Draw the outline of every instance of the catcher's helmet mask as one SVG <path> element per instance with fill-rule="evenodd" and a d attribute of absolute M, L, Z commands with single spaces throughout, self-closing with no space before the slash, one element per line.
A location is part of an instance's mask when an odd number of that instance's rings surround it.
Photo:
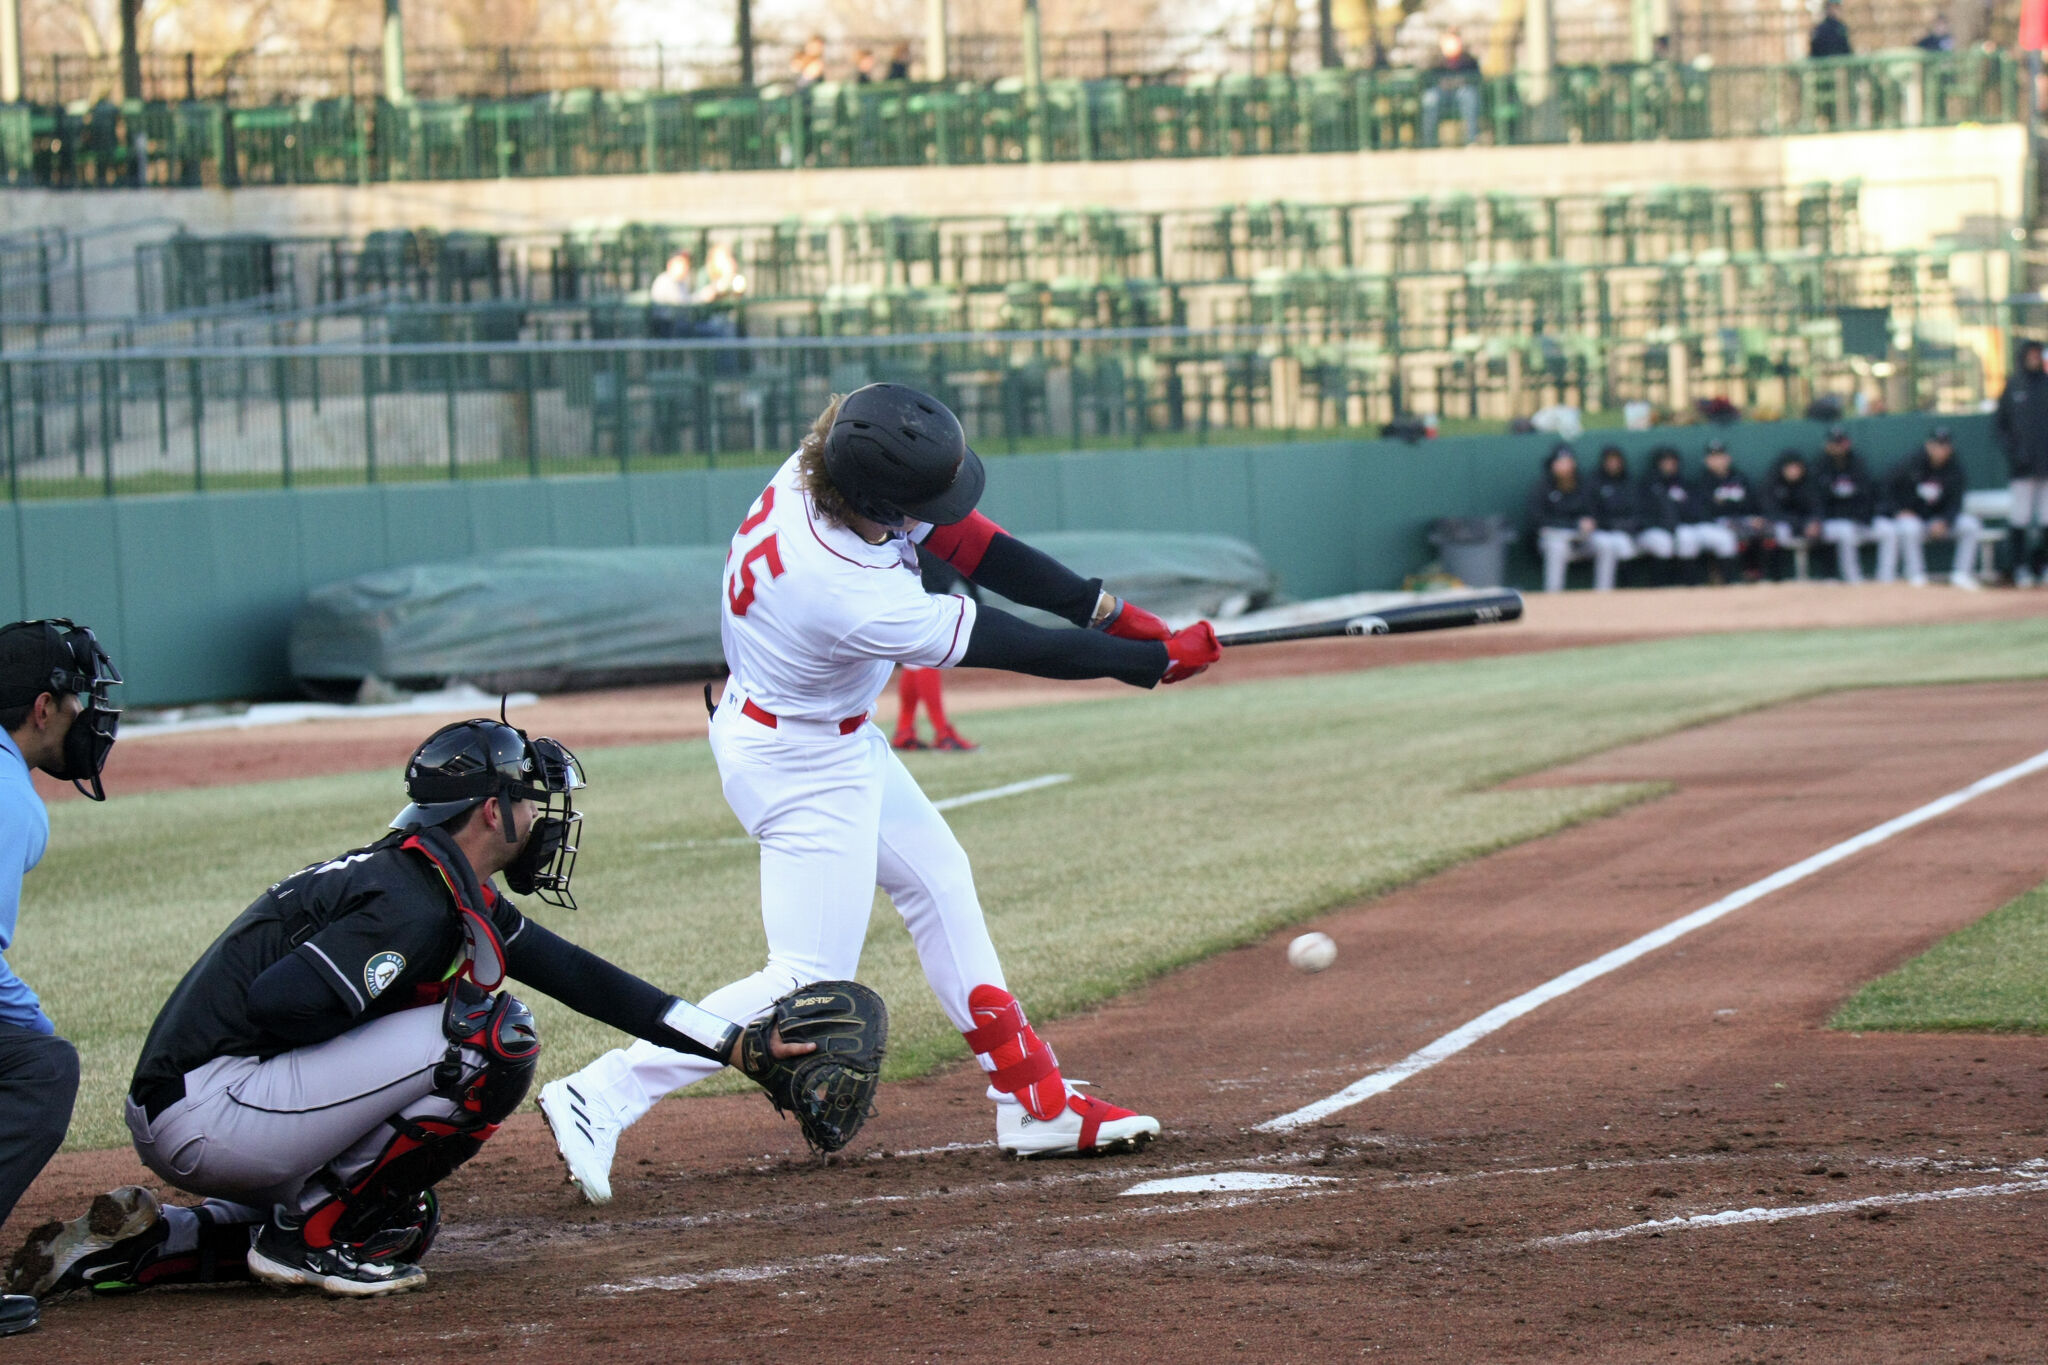
<path fill-rule="evenodd" d="M 572 805 L 573 792 L 586 785 L 578 760 L 566 746 L 549 737 L 533 737 L 502 721 L 479 717 L 442 727 L 419 746 L 406 767 L 406 788 L 411 801 L 391 822 L 393 829 L 410 830 L 445 824 L 484 802 L 496 799 L 508 842 L 518 842 L 512 807 L 514 801 L 531 800 L 539 805 L 525 848 L 503 871 L 508 886 L 519 895 L 534 894 L 547 903 L 570 909 L 576 908 L 570 889 L 582 816 Z"/>
<path fill-rule="evenodd" d="M 824 444 L 824 465 L 833 485 L 857 514 L 890 527 L 909 519 L 940 526 L 960 522 L 973 511 L 985 487 L 986 470 L 979 456 L 969 447 L 958 419 L 943 403 L 907 386 L 882 383 L 859 388 L 842 400 Z"/>
<path fill-rule="evenodd" d="M 26 677 L 0 689 L 0 706 L 30 703 L 43 694 L 78 696 L 81 707 L 65 736 L 60 767 L 49 770 L 52 777 L 72 782 L 79 792 L 95 802 L 106 800 L 101 774 L 118 733 L 120 709 L 109 705 L 107 689 L 124 680 L 92 630 L 67 618 L 49 618 L 15 623 L 0 631 L 0 652 L 10 664 L 26 664 Z"/>

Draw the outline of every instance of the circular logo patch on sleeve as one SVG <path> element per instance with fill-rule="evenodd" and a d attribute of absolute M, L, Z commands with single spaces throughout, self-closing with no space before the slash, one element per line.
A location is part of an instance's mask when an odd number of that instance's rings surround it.
<path fill-rule="evenodd" d="M 365 983 L 369 998 L 376 999 L 398 977 L 405 967 L 405 958 L 397 952 L 385 951 L 372 956 L 366 964 L 364 975 Z"/>

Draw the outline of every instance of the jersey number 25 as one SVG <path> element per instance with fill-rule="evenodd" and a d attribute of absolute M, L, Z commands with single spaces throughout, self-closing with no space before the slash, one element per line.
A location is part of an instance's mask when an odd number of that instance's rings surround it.
<path fill-rule="evenodd" d="M 756 565 L 765 561 L 767 577 L 771 580 L 782 575 L 784 571 L 777 536 L 773 533 L 747 550 L 733 569 L 727 583 L 729 607 L 735 616 L 745 616 L 755 597 L 758 585 Z M 773 507 L 774 489 L 772 484 L 763 494 L 756 509 L 740 524 L 739 533 L 744 535 L 759 527 L 766 519 Z"/>

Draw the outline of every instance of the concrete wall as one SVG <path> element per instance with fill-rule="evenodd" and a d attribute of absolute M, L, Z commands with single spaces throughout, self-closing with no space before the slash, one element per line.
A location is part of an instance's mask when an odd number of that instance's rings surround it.
<path fill-rule="evenodd" d="M 539 481 L 486 481 L 12 504 L 0 517 L 0 620 L 65 614 L 95 627 L 129 680 L 123 699 L 140 705 L 289 694 L 284 647 L 291 619 L 309 589 L 375 569 L 533 544 L 569 547 L 722 543 L 770 474 L 758 467 Z M 1549 437 L 1449 438 L 1419 445 L 1370 441 L 1082 453 L 995 458 L 984 509 L 1018 534 L 1057 529 L 1183 530 L 1228 533 L 1256 544 L 1296 598 L 1391 587 L 1432 558 L 1426 535 L 1433 518 L 1503 513 L 1519 523 Z M 1803 422 L 1642 433 L 1602 433 L 1579 443 L 1586 457 L 1609 439 L 1636 454 L 1669 439 L 1693 461 L 1711 433 L 1725 436 L 1743 467 L 1761 472 L 1787 444 L 1817 450 L 1820 428 Z M 1903 416 L 1853 424 L 1860 447 L 1880 470 L 1918 445 L 1930 419 Z M 2001 485 L 2005 474 L 1984 417 L 1954 419 L 1959 451 L 1977 486 Z M 1533 567 L 1524 551 L 1513 563 L 1523 583 Z"/>
<path fill-rule="evenodd" d="M 554 232 L 579 223 L 614 221 L 741 223 L 812 214 L 878 211 L 936 215 L 1098 204 L 1148 211 L 1278 199 L 1308 202 L 1364 202 L 1461 188 L 1527 194 L 1595 194 L 1630 185 L 1781 186 L 1859 178 L 1865 183 L 1863 226 L 1884 247 L 1919 245 L 1976 217 L 2016 222 L 2021 209 L 2025 131 L 2019 126 L 1954 127 L 1761 138 L 1119 162 L 708 173 L 306 187 L 113 191 L 11 190 L 0 196 L 0 232 L 55 224 L 79 230 L 168 217 L 195 231 L 352 236 L 391 227 L 469 228 L 502 233 Z"/>

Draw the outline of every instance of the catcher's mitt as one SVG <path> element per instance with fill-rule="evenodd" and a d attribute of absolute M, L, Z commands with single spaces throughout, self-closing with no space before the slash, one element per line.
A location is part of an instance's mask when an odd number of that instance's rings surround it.
<path fill-rule="evenodd" d="M 778 1000 L 769 1012 L 745 1026 L 740 1051 L 740 1069 L 762 1086 L 778 1111 L 794 1114 L 808 1143 L 819 1153 L 834 1153 L 851 1142 L 871 1112 L 888 1035 L 887 1008 L 878 993 L 853 981 L 826 981 L 804 986 Z M 774 1058 L 769 1045 L 769 1030 L 776 1029 L 785 1043 L 814 1043 L 818 1050 L 800 1057 Z"/>

